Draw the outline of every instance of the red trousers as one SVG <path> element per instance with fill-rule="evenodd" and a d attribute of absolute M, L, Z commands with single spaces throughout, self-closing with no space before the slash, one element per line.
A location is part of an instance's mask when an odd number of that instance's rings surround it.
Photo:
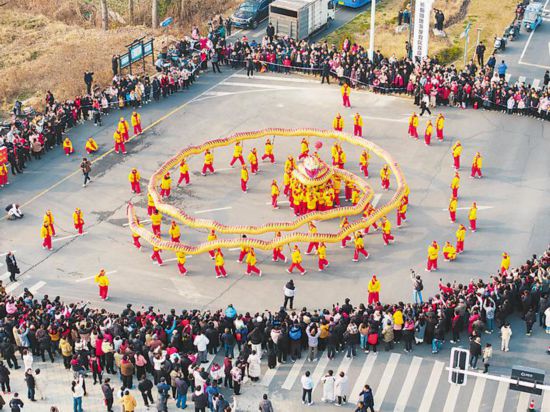
<path fill-rule="evenodd" d="M 129 135 L 128 131 L 124 132 L 122 134 L 123 139 L 125 142 L 129 140 Z"/>
<path fill-rule="evenodd" d="M 304 151 L 306 152 L 302 152 L 298 157 L 298 159 L 302 159 L 307 157 L 309 155 L 309 151 Z"/>
<path fill-rule="evenodd" d="M 457 253 L 460 253 L 464 251 L 464 241 L 457 241 L 456 248 Z"/>
<path fill-rule="evenodd" d="M 286 261 L 286 257 L 284 255 L 281 251 L 277 249 L 273 249 L 273 255 L 272 260 L 275 261 L 281 260 Z"/>
<path fill-rule="evenodd" d="M 159 265 L 163 263 L 161 256 L 159 251 L 153 251 L 152 256 L 151 254 L 151 258 L 154 262 L 155 260 Z"/>
<path fill-rule="evenodd" d="M 503 276 L 507 275 L 507 269 L 503 267 L 501 267 L 500 270 L 500 274 Z"/>
<path fill-rule="evenodd" d="M 425 133 L 424 140 L 425 140 L 425 144 L 430 145 L 431 141 L 431 134 L 427 133 Z"/>
<path fill-rule="evenodd" d="M 302 274 L 306 271 L 305 270 L 300 263 L 292 263 L 288 270 L 291 274 L 293 272 L 294 268 L 297 268 Z"/>
<path fill-rule="evenodd" d="M 211 258 L 214 259 L 215 257 L 215 252 L 212 250 L 211 250 L 208 252 Z"/>
<path fill-rule="evenodd" d="M 291 195 L 290 191 L 290 187 L 289 185 L 285 185 L 284 187 L 284 191 L 283 192 L 285 196 L 287 196 Z M 292 203 L 292 199 L 288 199 L 291 201 Z"/>
<path fill-rule="evenodd" d="M 384 190 L 388 190 L 390 185 L 390 183 L 389 179 L 382 179 L 381 184 L 381 185 Z"/>
<path fill-rule="evenodd" d="M 258 163 L 251 163 L 251 172 L 252 174 L 256 174 L 258 171 Z"/>
<path fill-rule="evenodd" d="M 241 179 L 241 188 L 243 192 L 247 192 L 247 181 L 245 181 Z"/>
<path fill-rule="evenodd" d="M 277 195 L 272 195 L 272 206 L 273 208 L 278 209 L 277 199 Z"/>
<path fill-rule="evenodd" d="M 171 241 L 176 243 L 180 243 L 180 236 L 174 237 L 172 235 L 171 240 Z"/>
<path fill-rule="evenodd" d="M 443 253 L 445 259 L 448 260 L 453 260 L 455 259 L 450 259 L 449 256 L 450 255 L 446 252 Z"/>
<path fill-rule="evenodd" d="M 351 198 L 352 193 L 352 189 L 348 186 L 346 184 L 345 188 L 345 192 L 344 190 L 345 195 L 345 199 L 349 201 Z"/>
<path fill-rule="evenodd" d="M 470 218 L 470 229 L 475 232 L 477 228 L 476 226 L 477 220 L 478 219 L 471 220 Z"/>
<path fill-rule="evenodd" d="M 75 224 L 74 226 L 76 230 L 77 230 L 79 234 L 83 234 L 83 225 L 84 223 L 83 222 L 79 224 Z"/>
<path fill-rule="evenodd" d="M 435 259 L 428 259 L 427 264 L 427 270 L 429 271 L 433 270 L 437 270 L 437 258 Z"/>
<path fill-rule="evenodd" d="M 335 193 L 334 202 L 334 203 L 336 206 L 340 206 L 340 204 L 339 193 Z"/>
<path fill-rule="evenodd" d="M 52 232 L 52 236 L 55 236 L 56 234 L 54 224 L 50 223 L 50 227 Z"/>
<path fill-rule="evenodd" d="M 344 129 L 341 127 L 335 127 L 335 131 L 341 131 Z"/>
<path fill-rule="evenodd" d="M 152 225 L 152 229 L 154 234 L 158 236 L 160 236 L 161 232 L 160 225 Z"/>
<path fill-rule="evenodd" d="M 133 243 L 136 248 L 139 249 L 141 248 L 141 245 L 139 241 L 139 236 L 132 236 L 133 240 Z"/>
<path fill-rule="evenodd" d="M 209 172 L 214 173 L 214 169 L 212 164 L 204 164 L 202 170 L 202 174 L 205 175 L 207 171 L 211 171 Z"/>
<path fill-rule="evenodd" d="M 450 219 L 454 224 L 456 221 L 456 211 L 449 211 Z"/>
<path fill-rule="evenodd" d="M 471 171 L 471 177 L 475 177 L 476 175 L 480 177 L 482 177 L 481 169 L 478 168 L 474 166 L 472 166 Z"/>
<path fill-rule="evenodd" d="M 453 156 L 454 164 L 455 169 L 458 170 L 460 169 L 460 156 Z"/>
<path fill-rule="evenodd" d="M 397 215 L 397 225 L 398 227 L 401 226 L 401 223 L 406 220 L 406 213 L 400 213 L 398 210 Z"/>
<path fill-rule="evenodd" d="M 458 198 L 458 186 L 457 188 L 453 188 L 452 191 L 453 198 L 454 197 Z"/>
<path fill-rule="evenodd" d="M 262 274 L 261 273 L 261 271 L 254 265 L 247 264 L 247 269 L 246 274 L 249 275 L 252 273 L 256 273 L 258 275 Z"/>
<path fill-rule="evenodd" d="M 185 180 L 185 184 L 189 184 L 190 180 L 189 176 L 189 172 L 185 172 L 187 173 L 180 173 L 180 174 L 177 185 L 181 184 L 182 181 Z"/>
<path fill-rule="evenodd" d="M 346 237 L 342 239 L 341 244 L 342 247 L 346 247 L 347 242 L 351 240 L 351 237 L 350 236 L 346 236 Z"/>
<path fill-rule="evenodd" d="M 270 159 L 271 163 L 275 163 L 275 159 L 273 154 L 264 154 L 261 159 L 263 160 Z"/>
<path fill-rule="evenodd" d="M 418 135 L 417 128 L 415 126 L 409 125 L 408 134 L 412 137 L 418 139 L 419 136 Z"/>
<path fill-rule="evenodd" d="M 366 251 L 364 247 L 362 248 L 356 248 L 354 252 L 354 256 L 353 260 L 356 261 L 358 260 L 359 254 L 361 254 L 367 258 L 369 256 L 367 251 Z"/>
<path fill-rule="evenodd" d="M 65 154 L 68 155 L 72 153 L 71 148 L 69 147 L 65 147 L 64 150 Z"/>
<path fill-rule="evenodd" d="M 231 161 L 230 164 L 230 166 L 233 166 L 238 159 L 243 166 L 245 164 L 244 159 L 242 155 L 241 155 L 237 157 L 234 156 Z"/>
<path fill-rule="evenodd" d="M 364 233 L 367 234 L 369 233 L 370 227 L 372 227 L 376 230 L 378 230 L 378 226 L 375 221 L 374 223 L 373 221 L 372 225 L 369 226 L 364 229 Z"/>
<path fill-rule="evenodd" d="M 115 143 L 115 144 L 114 148 L 116 153 L 119 153 L 119 151 L 122 151 L 123 154 L 126 154 L 126 151 L 125 146 L 123 142 L 119 143 Z"/>
<path fill-rule="evenodd" d="M 242 263 L 244 258 L 246 257 L 247 253 L 247 251 L 241 249 L 238 260 L 239 263 Z"/>
<path fill-rule="evenodd" d="M 178 267 L 180 272 L 180 274 L 185 275 L 187 273 L 187 269 L 185 268 L 184 264 L 178 263 Z"/>
<path fill-rule="evenodd" d="M 104 300 L 107 299 L 108 293 L 108 286 L 99 286 L 99 294 L 100 298 Z"/>
<path fill-rule="evenodd" d="M 137 182 L 131 182 L 131 189 L 133 193 L 136 193 L 141 194 L 140 183 L 136 181 Z"/>
<path fill-rule="evenodd" d="M 320 271 L 324 270 L 324 269 L 328 264 L 329 263 L 327 259 L 325 258 L 319 258 L 318 263 L 318 267 Z"/>
<path fill-rule="evenodd" d="M 52 250 L 52 241 L 51 236 L 48 236 L 43 239 L 43 243 L 42 246 L 47 249 Z"/>
<path fill-rule="evenodd" d="M 368 169 L 368 165 L 361 165 L 361 170 L 363 171 L 364 175 L 364 176 L 368 177 L 369 176 Z"/>
<path fill-rule="evenodd" d="M 389 244 L 391 240 L 394 240 L 394 236 L 390 233 L 388 234 L 384 233 L 382 234 L 384 243 L 387 245 Z"/>
<path fill-rule="evenodd" d="M 368 295 L 368 304 L 374 304 L 378 302 L 379 302 L 379 292 L 369 292 Z"/>
<path fill-rule="evenodd" d="M 436 133 L 437 137 L 440 141 L 442 141 L 444 137 L 443 134 L 443 129 L 436 129 Z"/>
<path fill-rule="evenodd" d="M 8 174 L 6 173 L 5 175 L 1 176 L 0 177 L 0 186 L 5 186 L 3 185 L 8 184 Z"/>
<path fill-rule="evenodd" d="M 142 129 L 141 124 L 136 124 L 138 125 L 133 126 L 134 131 L 134 135 L 137 135 L 142 133 Z"/>
<path fill-rule="evenodd" d="M 151 216 L 156 208 L 154 207 L 156 206 L 148 206 L 147 212 L 149 216 Z"/>
<path fill-rule="evenodd" d="M 215 270 L 217 277 L 227 277 L 227 274 L 225 269 L 223 265 L 219 266 L 215 266 Z"/>
<path fill-rule="evenodd" d="M 168 189 L 161 189 L 160 194 L 161 197 L 169 197 L 170 195 L 171 188 L 170 190 L 170 188 Z"/>
<path fill-rule="evenodd" d="M 342 97 L 343 105 L 345 107 L 351 107 L 349 96 L 346 94 L 345 93 Z"/>
<path fill-rule="evenodd" d="M 319 243 L 317 242 L 310 242 L 308 248 L 306 252 L 306 254 L 310 254 L 313 250 L 314 247 L 317 250 L 319 246 Z"/>
<path fill-rule="evenodd" d="M 356 125 L 354 125 L 354 136 L 357 136 L 362 137 L 362 126 Z"/>

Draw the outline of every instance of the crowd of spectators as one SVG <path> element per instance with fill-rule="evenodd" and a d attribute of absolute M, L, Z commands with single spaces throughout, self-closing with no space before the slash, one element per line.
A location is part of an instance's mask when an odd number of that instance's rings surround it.
<path fill-rule="evenodd" d="M 33 375 L 35 361 L 52 362 L 61 359 L 66 369 L 75 375 L 75 385 L 86 393 L 86 377 L 101 385 L 107 404 L 133 396 L 130 391 L 136 388 L 146 406 L 157 402 L 158 411 L 164 411 L 170 396 L 180 406 L 186 404 L 188 393 L 197 402 L 203 402 L 215 411 L 228 411 L 232 409 L 219 391 L 222 386 L 233 389 L 234 395 L 239 395 L 243 383 L 260 379 L 261 358 L 267 358 L 268 368 L 274 368 L 278 362 L 293 362 L 305 355 L 313 361 L 325 350 L 331 359 L 339 352 L 353 358 L 358 351 L 397 350 L 402 343 L 405 351 L 414 351 L 415 344 L 430 344 L 434 353 L 440 351 L 447 342 L 453 344 L 462 340 L 476 346 L 486 334 L 501 329 L 503 341 L 502 351 L 509 351 L 511 330 L 508 321 L 515 314 L 519 314 L 526 324 L 525 334 L 530 335 L 537 319 L 550 333 L 550 247 L 541 257 L 534 256 L 519 267 L 506 273 L 491 276 L 489 281 L 472 279 L 468 284 L 440 283 L 438 294 L 425 300 L 418 291 L 420 277 L 413 276 L 415 303 L 392 303 L 353 304 L 349 299 L 325 309 L 306 308 L 285 310 L 241 313 L 231 304 L 224 310 L 210 311 L 186 310 L 161 313 L 153 308 L 134 310 L 130 303 L 122 313 L 113 313 L 81 303 L 65 303 L 58 297 L 52 298 L 46 295 L 40 299 L 27 290 L 19 297 L 9 296 L 0 283 L 0 352 L 8 367 L 0 361 L 0 383 L 9 390 L 9 368 L 18 368 L 22 358 L 26 374 Z M 219 351 L 223 351 L 224 361 L 205 369 L 204 364 Z"/>

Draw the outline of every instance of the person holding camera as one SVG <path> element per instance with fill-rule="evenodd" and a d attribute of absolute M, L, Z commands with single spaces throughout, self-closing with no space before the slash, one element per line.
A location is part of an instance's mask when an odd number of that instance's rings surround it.
<path fill-rule="evenodd" d="M 413 285 L 413 299 L 416 304 L 420 303 L 421 305 L 423 302 L 422 293 L 423 287 L 423 283 L 420 275 L 417 275 L 415 271 L 411 268 L 411 278 Z"/>

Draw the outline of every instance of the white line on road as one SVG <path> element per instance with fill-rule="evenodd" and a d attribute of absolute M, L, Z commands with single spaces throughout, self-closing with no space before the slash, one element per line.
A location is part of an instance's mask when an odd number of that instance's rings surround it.
<path fill-rule="evenodd" d="M 519 395 L 518 402 L 516 410 L 519 411 L 525 411 L 529 410 L 528 407 L 531 395 L 527 393 L 523 392 L 522 391 Z"/>
<path fill-rule="evenodd" d="M 546 69 L 550 69 L 550 66 L 541 65 L 537 64 L 524 62 L 521 62 L 518 64 L 525 65 L 539 68 Z"/>
<path fill-rule="evenodd" d="M 81 282 L 95 278 L 96 275 L 92 275 L 87 277 L 75 280 L 76 283 Z M 114 270 L 106 272 L 106 275 L 108 275 L 112 274 L 117 273 L 117 270 Z"/>
<path fill-rule="evenodd" d="M 5 289 L 8 294 L 15 290 L 21 284 L 18 282 L 14 282 L 7 286 Z"/>
<path fill-rule="evenodd" d="M 259 84 L 248 83 L 230 82 L 223 82 L 219 85 L 224 86 L 234 86 L 238 87 L 257 88 L 267 89 L 280 90 L 299 90 L 304 88 L 302 88 L 278 85 L 268 84 L 259 83 Z"/>
<path fill-rule="evenodd" d="M 432 371 L 424 392 L 423 396 L 422 401 L 418 410 L 423 411 L 429 411 L 436 391 L 437 389 L 438 383 L 444 367 L 444 362 L 439 361 L 435 361 Z"/>
<path fill-rule="evenodd" d="M 4 274 L 0 276 L 0 280 L 3 281 L 8 279 L 10 275 L 10 272 L 8 272 L 4 273 Z"/>
<path fill-rule="evenodd" d="M 344 372 L 346 375 L 352 363 L 353 359 L 353 357 L 348 358 L 347 356 L 344 356 L 337 370 L 337 373 L 342 372 Z"/>
<path fill-rule="evenodd" d="M 351 402 L 354 402 L 359 399 L 359 394 L 367 382 L 371 372 L 372 372 L 375 362 L 377 358 L 377 353 L 373 353 L 369 355 L 364 363 L 359 375 L 353 388 L 351 392 L 350 397 Z"/>
<path fill-rule="evenodd" d="M 382 196 L 382 194 L 376 194 L 374 197 L 372 202 L 371 203 L 373 207 L 376 207 Z"/>
<path fill-rule="evenodd" d="M 144 220 L 140 220 L 140 223 L 146 223 L 151 222 L 151 219 L 146 219 Z M 124 222 L 123 227 L 128 227 L 129 225 L 129 223 L 125 223 Z"/>
<path fill-rule="evenodd" d="M 298 359 L 293 365 L 282 386 L 283 389 L 290 390 L 294 384 L 299 375 L 301 369 L 305 362 L 305 356 L 304 358 Z"/>
<path fill-rule="evenodd" d="M 522 61 L 523 58 L 531 40 L 535 32 L 534 29 L 529 36 L 527 41 L 525 45 L 521 55 L 518 61 L 519 64 L 523 64 Z M 543 7 L 543 9 L 546 9 L 546 7 L 548 4 L 548 3 L 550 0 L 547 0 Z"/>
<path fill-rule="evenodd" d="M 202 210 L 200 211 L 196 211 L 195 214 L 203 214 L 205 213 L 219 211 L 232 209 L 231 205 L 226 207 L 218 208 Z"/>
<path fill-rule="evenodd" d="M 168 262 L 177 261 L 177 257 L 173 258 L 171 258 L 163 260 L 163 262 Z M 195 255 L 186 255 L 186 258 L 191 258 Z"/>
<path fill-rule="evenodd" d="M 395 407 L 394 412 L 404 412 L 413 387 L 414 383 L 419 371 L 422 360 L 420 357 L 414 356 L 408 371 L 404 382 L 401 388 Z"/>
<path fill-rule="evenodd" d="M 39 289 L 43 287 L 47 283 L 44 281 L 40 281 L 38 282 L 29 288 L 29 291 L 33 294 L 37 293 Z"/>
<path fill-rule="evenodd" d="M 238 74 L 232 77 L 241 78 L 258 79 L 272 81 L 279 81 L 295 83 L 312 83 L 319 84 L 319 81 L 318 81 L 307 79 L 288 77 L 281 77 L 269 75 L 256 75 L 250 78 L 248 77 L 244 74 Z"/>
<path fill-rule="evenodd" d="M 262 378 L 260 382 L 260 386 L 261 385 L 268 387 L 276 374 L 278 368 L 268 368 L 268 369 L 265 374 Z"/>
<path fill-rule="evenodd" d="M 77 234 L 70 235 L 59 238 L 56 238 L 52 239 L 52 242 L 55 242 L 72 238 L 76 237 L 81 236 L 88 233 L 86 230 L 82 235 L 77 233 Z"/>
<path fill-rule="evenodd" d="M 477 209 L 480 210 L 485 210 L 494 208 L 494 206 L 477 206 Z M 460 207 L 455 210 L 468 210 L 471 208 L 469 207 Z M 443 211 L 448 211 L 448 208 L 444 209 L 440 209 Z"/>
<path fill-rule="evenodd" d="M 493 406 L 492 412 L 503 412 L 504 410 L 505 403 L 506 399 L 506 396 L 509 384 L 507 382 L 503 382 L 501 381 L 498 385 L 497 391 L 495 397 L 494 395 L 495 402 Z"/>
<path fill-rule="evenodd" d="M 387 363 L 383 374 L 379 382 L 379 385 L 375 393 L 375 405 L 378 405 L 379 410 L 384 410 L 383 406 L 383 402 L 390 385 L 393 376 L 399 360 L 401 355 L 400 354 L 392 353 Z"/>
<path fill-rule="evenodd" d="M 451 384 L 445 403 L 443 408 L 443 412 L 453 412 L 455 408 L 461 386 L 459 385 Z"/>
<path fill-rule="evenodd" d="M 550 411 L 550 391 L 545 391 L 544 390 L 542 403 L 541 407 L 541 411 Z"/>
<path fill-rule="evenodd" d="M 311 377 L 312 377 L 313 385 L 313 390 L 316 390 L 315 389 L 320 382 L 320 381 L 323 376 L 324 371 L 329 362 L 328 355 L 328 351 L 325 351 L 322 356 L 319 360 Z"/>
<path fill-rule="evenodd" d="M 482 379 L 476 378 L 474 385 L 474 389 L 471 396 L 470 401 L 468 408 L 468 412 L 476 412 L 480 410 L 482 398 L 485 386 L 487 379 Z"/>

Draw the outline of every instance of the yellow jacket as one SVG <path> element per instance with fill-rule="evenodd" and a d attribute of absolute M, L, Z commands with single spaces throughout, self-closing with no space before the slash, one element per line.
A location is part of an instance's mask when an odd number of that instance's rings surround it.
<path fill-rule="evenodd" d="M 45 213 L 43 221 L 46 222 L 48 222 L 50 225 L 54 223 L 54 217 L 52 213 Z"/>
<path fill-rule="evenodd" d="M 73 215 L 73 220 L 75 225 L 82 223 L 82 224 L 84 223 L 83 218 L 83 214 L 81 211 L 80 213 L 74 212 Z"/>
<path fill-rule="evenodd" d="M 160 185 L 161 189 L 165 189 L 164 190 L 170 189 L 171 185 L 171 179 L 169 176 L 168 178 L 164 177 L 163 178 Z"/>
<path fill-rule="evenodd" d="M 446 253 L 449 259 L 452 260 L 456 258 L 456 250 L 454 246 L 450 244 L 446 244 L 443 249 L 443 253 L 445 254 Z"/>
<path fill-rule="evenodd" d="M 298 264 L 302 262 L 302 258 L 301 253 L 299 250 L 294 250 L 291 255 L 292 263 Z"/>
<path fill-rule="evenodd" d="M 186 256 L 185 252 L 181 251 L 176 252 L 176 254 L 177 259 L 179 265 L 180 264 L 184 265 L 186 262 Z"/>
<path fill-rule="evenodd" d="M 380 282 L 377 278 L 373 283 L 372 279 L 368 284 L 368 291 L 369 293 L 376 292 L 380 292 L 381 286 Z"/>
<path fill-rule="evenodd" d="M 248 160 L 250 164 L 257 164 L 258 162 L 258 160 L 256 152 L 250 152 L 248 156 Z"/>
<path fill-rule="evenodd" d="M 136 171 L 134 174 L 134 172 L 130 172 L 128 178 L 131 183 L 138 182 L 140 181 L 140 176 L 139 172 Z"/>
<path fill-rule="evenodd" d="M 434 260 L 438 258 L 439 250 L 439 246 L 434 246 L 433 244 L 429 246 L 428 251 L 428 257 L 430 260 Z"/>
<path fill-rule="evenodd" d="M 419 117 L 415 115 L 411 115 L 409 118 L 409 125 L 411 125 L 415 127 L 417 127 L 419 122 L 418 118 Z"/>
<path fill-rule="evenodd" d="M 248 265 L 255 266 L 257 261 L 256 255 L 250 252 L 247 254 L 246 261 L 246 262 Z"/>
<path fill-rule="evenodd" d="M 507 255 L 503 255 L 503 257 L 501 261 L 501 267 L 507 270 L 510 266 L 510 256 L 506 254 Z"/>
<path fill-rule="evenodd" d="M 278 196 L 280 192 L 279 193 L 279 189 L 277 185 L 276 184 L 272 184 L 271 187 L 271 195 L 274 196 Z"/>
<path fill-rule="evenodd" d="M 180 165 L 179 170 L 181 174 L 183 174 L 187 173 L 189 169 L 189 165 L 186 163 L 180 163 Z"/>
<path fill-rule="evenodd" d="M 289 172 L 285 172 L 283 176 L 283 184 L 286 186 L 290 184 L 290 174 Z"/>
<path fill-rule="evenodd" d="M 207 241 L 212 241 L 217 239 L 217 235 L 214 233 L 209 233 L 207 237 Z"/>
<path fill-rule="evenodd" d="M 134 412 L 137 406 L 137 403 L 135 398 L 130 394 L 126 395 L 124 395 L 121 399 L 121 403 L 123 407 L 125 412 Z"/>
<path fill-rule="evenodd" d="M 333 121 L 333 128 L 336 129 L 343 129 L 344 127 L 344 119 L 341 117 L 335 117 Z"/>
<path fill-rule="evenodd" d="M 386 235 L 391 233 L 391 224 L 389 220 L 386 220 L 383 224 L 382 230 L 385 235 L 386 233 Z"/>
<path fill-rule="evenodd" d="M 383 179 L 389 179 L 389 178 L 391 174 L 391 169 L 387 168 L 382 168 L 380 171 L 380 177 Z"/>
<path fill-rule="evenodd" d="M 448 208 L 450 212 L 455 212 L 457 208 L 457 200 L 455 199 L 451 199 L 450 203 Z"/>
<path fill-rule="evenodd" d="M 452 148 L 452 152 L 454 157 L 458 157 L 461 155 L 462 151 L 463 148 L 461 144 L 455 143 Z"/>
<path fill-rule="evenodd" d="M 247 169 L 243 169 L 245 168 L 241 169 L 241 180 L 244 180 L 242 181 L 247 182 L 249 177 L 248 174 L 248 173 Z"/>
<path fill-rule="evenodd" d="M 129 128 L 129 125 L 127 121 L 125 120 L 123 121 L 119 121 L 118 126 L 118 130 L 121 134 L 122 133 L 128 132 Z"/>
<path fill-rule="evenodd" d="M 305 140 L 304 139 L 301 143 L 301 153 L 304 153 L 309 151 L 309 143 Z"/>
<path fill-rule="evenodd" d="M 267 155 L 271 155 L 273 152 L 273 147 L 272 143 L 266 143 L 265 146 L 265 154 Z"/>
<path fill-rule="evenodd" d="M 352 192 L 351 197 L 351 201 L 353 205 L 356 205 L 358 203 L 360 195 L 359 196 L 359 191 L 357 189 L 353 189 Z"/>
<path fill-rule="evenodd" d="M 459 188 L 460 180 L 460 178 L 456 176 L 452 179 L 451 186 L 452 189 Z"/>
<path fill-rule="evenodd" d="M 400 204 L 399 208 L 399 212 L 403 214 L 406 213 L 408 206 L 408 204 L 404 202 Z"/>
<path fill-rule="evenodd" d="M 162 215 L 159 211 L 158 213 L 153 213 L 151 216 L 152 225 L 156 225 L 157 226 L 161 224 L 162 219 Z"/>
<path fill-rule="evenodd" d="M 351 91 L 351 88 L 345 82 L 344 84 L 341 88 L 341 92 L 342 96 L 347 95 L 345 96 L 349 96 Z"/>
<path fill-rule="evenodd" d="M 66 138 L 63 142 L 63 148 L 69 148 L 71 152 L 73 150 L 73 146 L 71 140 L 68 138 Z"/>
<path fill-rule="evenodd" d="M 106 275 L 102 275 L 98 274 L 95 277 L 95 283 L 96 283 L 100 286 L 108 286 L 109 284 L 109 280 Z"/>
<path fill-rule="evenodd" d="M 214 157 L 212 153 L 205 153 L 204 160 L 204 164 L 209 165 L 213 163 Z"/>
<path fill-rule="evenodd" d="M 433 127 L 431 123 L 429 123 L 426 127 L 425 133 L 429 135 L 431 135 L 433 131 Z"/>
<path fill-rule="evenodd" d="M 477 167 L 479 169 L 483 168 L 482 167 L 482 157 L 480 156 L 474 156 L 474 158 L 472 164 L 472 165 Z"/>
<path fill-rule="evenodd" d="M 322 245 L 320 245 L 317 250 L 317 252 L 319 259 L 326 259 L 326 246 Z"/>
<path fill-rule="evenodd" d="M 115 143 L 119 143 L 119 144 L 123 142 L 124 140 L 124 139 L 121 133 L 120 134 L 118 130 L 116 131 L 115 131 L 113 135 L 113 140 L 114 138 Z"/>
<path fill-rule="evenodd" d="M 234 150 L 233 157 L 238 157 L 242 155 L 242 152 L 243 150 L 241 145 L 235 145 Z"/>
<path fill-rule="evenodd" d="M 92 151 L 96 151 L 98 148 L 97 144 L 93 138 L 89 138 L 86 143 L 85 145 L 85 149 L 94 152 Z"/>
<path fill-rule="evenodd" d="M 365 151 L 361 154 L 359 161 L 360 165 L 364 166 L 367 165 L 368 165 L 370 157 L 369 153 Z"/>
<path fill-rule="evenodd" d="M 354 125 L 359 126 L 363 126 L 363 120 L 361 116 L 356 114 L 355 116 L 354 114 Z"/>
<path fill-rule="evenodd" d="M 224 258 L 221 253 L 216 253 L 215 258 L 215 266 L 217 266 L 219 267 L 224 265 Z"/>
<path fill-rule="evenodd" d="M 50 226 L 42 226 L 41 231 L 41 238 L 43 239 L 47 237 L 52 235 L 52 231 Z"/>
<path fill-rule="evenodd" d="M 471 207 L 469 211 L 469 220 L 475 220 L 477 217 L 477 208 Z"/>
<path fill-rule="evenodd" d="M 3 176 L 8 174 L 8 170 L 5 164 L 1 164 L 3 165 L 0 165 L 0 176 Z"/>
<path fill-rule="evenodd" d="M 403 325 L 404 323 L 403 314 L 401 310 L 396 310 L 393 315 L 393 320 L 394 324 L 399 325 Z"/>
<path fill-rule="evenodd" d="M 364 248 L 364 241 L 362 237 L 356 237 L 354 240 L 354 244 L 356 249 L 360 249 Z"/>
<path fill-rule="evenodd" d="M 438 130 L 442 130 L 444 128 L 444 124 L 445 120 L 443 116 L 438 116 L 437 120 L 436 121 L 436 127 Z"/>
<path fill-rule="evenodd" d="M 136 126 L 139 124 L 141 124 L 141 115 L 138 113 L 134 113 L 136 114 L 132 114 L 131 118 L 131 122 L 132 126 Z"/>
<path fill-rule="evenodd" d="M 148 201 L 148 206 L 153 207 L 155 206 L 154 200 L 153 199 L 151 195 L 151 194 L 148 193 L 147 195 Z"/>
<path fill-rule="evenodd" d="M 455 232 L 457 241 L 464 241 L 465 237 L 466 229 L 464 228 L 460 228 L 459 226 L 459 229 Z"/>
<path fill-rule="evenodd" d="M 169 230 L 169 234 L 172 238 L 176 238 L 180 236 L 180 229 L 178 225 L 176 224 L 171 226 Z"/>

